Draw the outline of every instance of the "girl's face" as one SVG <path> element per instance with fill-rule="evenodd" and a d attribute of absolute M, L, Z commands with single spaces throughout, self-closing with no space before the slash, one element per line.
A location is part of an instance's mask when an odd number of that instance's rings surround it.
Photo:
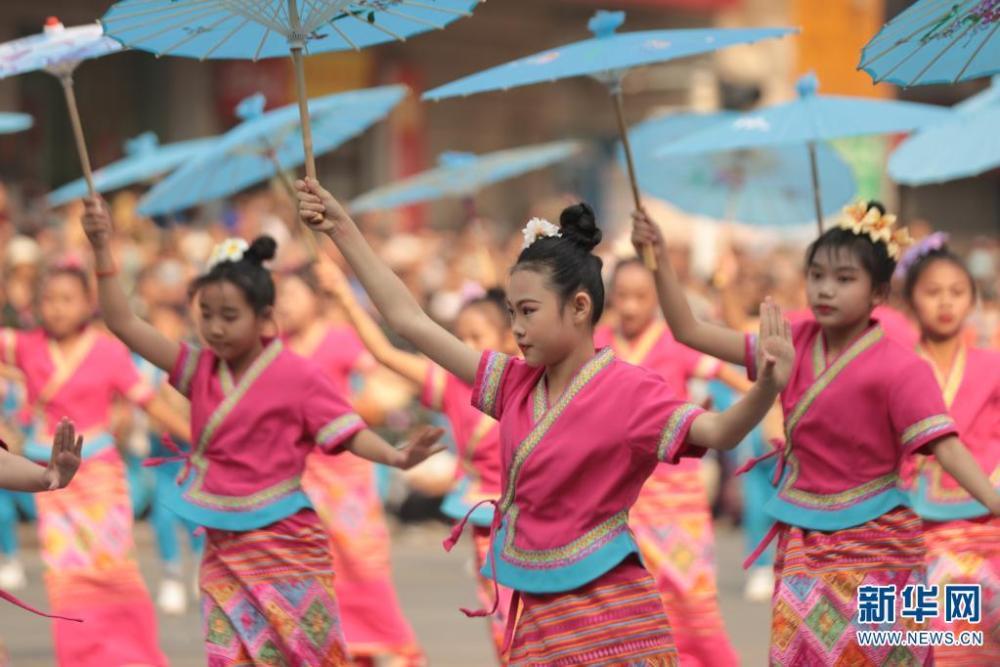
<path fill-rule="evenodd" d="M 40 294 L 39 313 L 43 327 L 49 335 L 56 339 L 62 339 L 77 333 L 89 320 L 93 313 L 93 307 L 90 295 L 80 280 L 75 276 L 67 274 L 55 274 L 46 280 Z"/>
<path fill-rule="evenodd" d="M 298 276 L 287 276 L 278 283 L 277 301 L 275 313 L 279 325 L 283 332 L 292 335 L 302 332 L 318 317 L 319 302 L 316 295 Z"/>
<path fill-rule="evenodd" d="M 510 329 L 499 324 L 499 317 L 506 317 L 501 313 L 492 313 L 489 309 L 497 310 L 494 306 L 487 304 L 478 304 L 461 309 L 455 322 L 455 335 L 467 345 L 478 351 L 493 350 L 509 353 L 514 351 L 514 346 Z"/>
<path fill-rule="evenodd" d="M 617 271 L 612 288 L 612 300 L 616 314 L 618 314 L 622 332 L 626 338 L 633 338 L 639 335 L 656 317 L 658 305 L 655 284 L 651 273 L 639 265 L 629 263 Z"/>
<path fill-rule="evenodd" d="M 823 247 L 817 251 L 807 271 L 806 291 L 809 305 L 818 323 L 825 329 L 845 329 L 867 321 L 873 309 L 882 299 L 874 292 L 871 277 L 854 254 L 845 248 Z"/>
<path fill-rule="evenodd" d="M 947 260 L 935 260 L 925 267 L 914 286 L 911 305 L 924 335 L 937 340 L 949 339 L 960 334 L 965 321 L 973 306 L 973 293 L 968 276 L 963 270 Z"/>
<path fill-rule="evenodd" d="M 251 351 L 266 334 L 271 314 L 269 310 L 259 315 L 254 312 L 241 290 L 235 285 L 227 281 L 220 281 L 206 286 L 198 292 L 199 314 L 198 326 L 203 339 L 219 357 L 229 362 L 239 360 Z"/>
<path fill-rule="evenodd" d="M 548 275 L 532 269 L 517 269 L 511 275 L 508 288 L 508 303 L 514 338 L 527 363 L 533 366 L 550 366 L 564 360 L 584 336 L 593 335 L 590 320 L 592 308 L 590 298 L 585 292 L 579 292 L 564 305 L 560 305 L 558 295 L 548 283 Z"/>

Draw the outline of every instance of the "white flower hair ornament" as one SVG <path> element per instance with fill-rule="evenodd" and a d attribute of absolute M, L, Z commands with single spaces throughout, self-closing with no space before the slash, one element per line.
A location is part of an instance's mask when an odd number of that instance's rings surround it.
<path fill-rule="evenodd" d="M 524 239 L 522 250 L 528 248 L 540 238 L 562 237 L 560 227 L 546 220 L 539 218 L 532 218 L 522 231 Z"/>
<path fill-rule="evenodd" d="M 207 265 L 209 270 L 213 269 L 217 265 L 227 261 L 236 262 L 240 261 L 249 248 L 249 244 L 244 240 L 240 238 L 229 238 L 214 247 L 209 257 Z"/>
<path fill-rule="evenodd" d="M 858 236 L 867 235 L 873 243 L 881 243 L 886 246 L 889 257 L 898 262 L 903 252 L 912 242 L 908 230 L 904 228 L 895 228 L 897 217 L 891 214 L 883 215 L 877 207 L 869 207 L 862 201 L 844 208 L 842 214 L 837 223 L 837 227 L 851 231 Z"/>

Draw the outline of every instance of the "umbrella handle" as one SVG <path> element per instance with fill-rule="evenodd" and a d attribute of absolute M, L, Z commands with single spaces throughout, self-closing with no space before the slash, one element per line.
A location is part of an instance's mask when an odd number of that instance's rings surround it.
<path fill-rule="evenodd" d="M 79 114 L 71 75 L 59 76 L 63 88 L 67 106 L 73 131 L 79 159 L 90 197 L 95 197 L 97 193 L 95 188 L 88 150 L 86 144 Z"/>
<path fill-rule="evenodd" d="M 613 92 L 618 125 L 626 159 L 628 176 L 636 210 L 641 210 L 642 206 L 640 193 L 636 177 L 633 157 L 624 116 L 624 110 L 622 93 L 619 86 Z M 654 271 L 658 270 L 658 264 L 652 245 L 644 244 L 641 248 L 642 259 L 645 265 L 649 270 Z"/>
<path fill-rule="evenodd" d="M 316 179 L 316 170 L 314 154 L 311 121 L 308 106 L 308 100 L 306 89 L 302 46 L 292 46 L 290 50 L 295 72 L 295 79 L 302 132 L 306 174 L 308 178 Z"/>
<path fill-rule="evenodd" d="M 817 151 L 815 142 L 809 142 L 808 146 L 812 186 L 815 211 L 819 235 L 824 234 L 823 219 L 818 168 Z"/>

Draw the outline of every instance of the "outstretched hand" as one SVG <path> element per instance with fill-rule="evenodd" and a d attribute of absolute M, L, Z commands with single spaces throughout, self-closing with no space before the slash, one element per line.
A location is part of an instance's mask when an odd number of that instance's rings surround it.
<path fill-rule="evenodd" d="M 418 429 L 406 444 L 398 450 L 399 460 L 395 466 L 406 471 L 422 462 L 431 456 L 446 449 L 444 444 L 439 443 L 440 438 L 444 435 L 444 429 L 424 426 Z"/>
<path fill-rule="evenodd" d="M 64 417 L 58 424 L 53 442 L 51 458 L 47 468 L 44 473 L 44 477 L 48 491 L 66 488 L 80 467 L 83 437 L 76 435 L 73 422 Z"/>
<path fill-rule="evenodd" d="M 769 296 L 762 305 L 760 313 L 760 327 L 758 343 L 758 382 L 770 383 L 778 391 L 783 390 L 789 382 L 795 359 L 795 351 L 792 339 L 790 323 L 783 316 L 780 308 Z"/>
<path fill-rule="evenodd" d="M 308 178 L 295 181 L 295 187 L 299 204 L 299 214 L 302 222 L 315 231 L 328 233 L 334 231 L 338 225 L 344 224 L 350 221 L 350 216 L 337 200 L 314 179 Z"/>
<path fill-rule="evenodd" d="M 113 223 L 106 202 L 99 196 L 84 198 L 85 210 L 81 220 L 87 237 L 93 247 L 97 250 L 107 248 L 110 244 L 113 233 Z"/>

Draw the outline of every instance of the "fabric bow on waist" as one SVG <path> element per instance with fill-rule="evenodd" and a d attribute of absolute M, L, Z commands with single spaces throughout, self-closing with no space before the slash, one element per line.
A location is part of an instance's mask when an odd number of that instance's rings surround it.
<path fill-rule="evenodd" d="M 776 488 L 780 482 L 784 472 L 791 447 L 783 440 L 777 438 L 770 441 L 773 448 L 770 452 L 751 459 L 736 471 L 734 475 L 741 475 L 751 470 L 762 462 L 773 457 L 777 457 L 777 464 L 770 483 Z M 764 537 L 742 564 L 744 569 L 749 569 L 761 554 L 781 532 L 785 525 L 780 522 L 775 522 Z"/>
<path fill-rule="evenodd" d="M 192 466 L 191 458 L 194 451 L 186 451 L 182 449 L 174 443 L 170 435 L 164 434 L 161 439 L 161 441 L 165 447 L 174 453 L 174 456 L 162 457 L 152 457 L 143 462 L 143 467 L 156 467 L 170 463 L 181 462 L 185 465 L 177 479 L 177 485 L 183 485 L 191 474 Z"/>

